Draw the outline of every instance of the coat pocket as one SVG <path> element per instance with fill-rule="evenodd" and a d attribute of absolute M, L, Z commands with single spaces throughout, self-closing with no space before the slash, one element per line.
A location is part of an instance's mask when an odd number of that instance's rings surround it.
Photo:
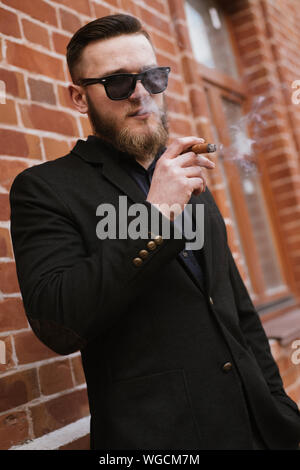
<path fill-rule="evenodd" d="M 109 405 L 107 409 L 107 424 L 106 435 L 107 439 L 106 448 L 117 449 L 199 449 L 199 440 L 186 386 L 184 370 L 171 370 L 145 376 L 114 382 L 111 386 L 109 392 Z"/>

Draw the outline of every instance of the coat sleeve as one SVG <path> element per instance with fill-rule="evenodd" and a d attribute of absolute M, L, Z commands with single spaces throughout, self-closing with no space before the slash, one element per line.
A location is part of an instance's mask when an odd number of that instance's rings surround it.
<path fill-rule="evenodd" d="M 140 266 L 134 266 L 133 259 L 139 256 L 139 251 L 147 248 L 148 241 L 155 238 L 150 231 L 148 239 L 132 239 L 100 240 L 95 251 L 90 253 L 84 243 L 80 229 L 70 209 L 51 185 L 30 167 L 16 177 L 10 191 L 11 221 L 11 231 L 17 274 L 26 314 L 32 329 L 42 342 L 59 354 L 69 354 L 85 347 L 88 342 L 105 333 L 130 306 L 130 302 L 146 288 L 156 274 L 184 248 L 185 241 L 184 236 L 175 236 L 176 228 L 171 224 L 171 236 L 155 246 Z M 148 202 L 144 201 L 150 223 L 152 210 L 159 211 Z M 160 222 L 166 218 L 159 212 Z"/>
<path fill-rule="evenodd" d="M 272 394 L 283 401 L 290 406 L 300 415 L 298 408 L 295 402 L 285 393 L 282 381 L 278 367 L 272 355 L 268 339 L 263 328 L 260 318 L 252 302 L 246 287 L 241 277 L 229 247 L 227 244 L 230 278 L 235 298 L 237 309 L 239 316 L 240 326 L 244 336 L 254 355 Z"/>

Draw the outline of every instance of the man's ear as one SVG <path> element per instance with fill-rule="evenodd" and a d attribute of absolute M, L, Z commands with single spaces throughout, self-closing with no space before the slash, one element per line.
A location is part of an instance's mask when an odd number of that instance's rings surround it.
<path fill-rule="evenodd" d="M 86 94 L 84 93 L 84 89 L 83 87 L 78 85 L 70 84 L 68 87 L 71 99 L 75 107 L 80 113 L 85 114 L 88 112 L 88 107 L 86 98 Z"/>

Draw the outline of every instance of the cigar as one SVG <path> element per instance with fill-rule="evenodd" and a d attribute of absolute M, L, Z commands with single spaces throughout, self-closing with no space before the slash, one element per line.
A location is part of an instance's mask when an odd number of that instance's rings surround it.
<path fill-rule="evenodd" d="M 195 153 L 200 154 L 205 153 L 209 153 L 216 152 L 217 148 L 217 145 L 215 144 L 208 143 L 204 143 L 202 144 L 196 144 L 192 146 L 190 150 Z"/>

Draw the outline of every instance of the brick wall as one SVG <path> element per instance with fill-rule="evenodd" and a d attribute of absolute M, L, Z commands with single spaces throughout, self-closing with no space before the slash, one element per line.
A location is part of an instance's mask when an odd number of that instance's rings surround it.
<path fill-rule="evenodd" d="M 243 0 L 227 7 L 242 64 L 245 82 L 251 99 L 261 96 L 265 98 L 261 110 L 266 122 L 258 136 L 261 168 L 264 173 L 272 212 L 285 256 L 290 284 L 295 293 L 299 296 L 300 288 L 300 216 L 299 142 L 298 120 L 300 116 L 300 107 L 292 103 L 292 82 L 300 77 L 300 60 L 297 56 L 297 47 L 300 43 L 300 33 L 296 23 L 300 17 L 300 9 L 296 2 L 291 0 L 287 1 Z"/>
<path fill-rule="evenodd" d="M 292 0 L 243 0 L 236 2 L 223 2 L 231 22 L 242 66 L 244 80 L 246 84 L 250 101 L 260 96 L 266 97 L 260 110 L 267 124 L 256 137 L 259 143 L 258 149 L 261 168 L 265 176 L 265 182 L 274 221 L 284 253 L 289 284 L 295 295 L 299 298 L 300 288 L 300 159 L 300 145 L 298 124 L 300 117 L 300 106 L 293 103 L 292 98 L 293 90 L 292 83 L 300 78 L 300 32 L 298 26 L 300 15 L 300 4 Z M 275 341 L 271 341 L 272 351 L 280 369 L 286 391 L 300 406 L 300 365 L 294 363 L 291 359 L 293 352 L 293 340 L 282 346 Z"/>
<path fill-rule="evenodd" d="M 89 416 L 85 382 L 79 352 L 68 356 L 58 356 L 43 345 L 32 333 L 25 316 L 18 287 L 9 230 L 9 189 L 14 177 L 25 168 L 66 154 L 78 138 L 83 138 L 90 133 L 89 121 L 73 109 L 66 87 L 69 80 L 65 59 L 65 47 L 71 36 L 80 26 L 97 17 L 118 12 L 128 12 L 140 17 L 151 34 L 160 65 L 171 65 L 172 71 L 167 96 L 171 127 L 171 136 L 197 134 L 209 138 L 211 134 L 207 119 L 201 81 L 193 76 L 193 58 L 189 41 L 182 0 L 62 0 L 58 1 L 44 0 L 0 0 L 0 78 L 6 85 L 6 102 L 0 105 L 0 337 L 6 346 L 6 364 L 0 364 L 0 448 L 5 449 L 36 439 L 42 446 L 43 438 L 55 439 L 60 431 Z M 300 78 L 300 64 L 296 48 L 300 38 L 297 22 L 300 17 L 294 0 L 246 0 L 223 2 L 231 18 L 244 72 L 244 78 L 248 83 L 250 98 L 266 92 L 270 95 L 267 112 L 272 116 L 265 146 L 262 142 L 271 195 L 281 235 L 286 243 L 286 253 L 292 289 L 300 291 L 299 166 L 300 136 L 297 125 L 300 109 L 290 103 L 290 82 Z M 300 369 L 290 363 L 290 345 L 283 347 L 272 341 L 272 348 L 285 379 L 286 389 L 300 403 Z M 222 176 L 218 171 L 208 174 L 211 188 L 220 206 L 226 197 L 222 184 Z M 63 449 L 88 448 L 88 436 L 75 434 L 56 446 Z M 221 208 L 226 218 L 230 221 L 228 205 Z"/>

